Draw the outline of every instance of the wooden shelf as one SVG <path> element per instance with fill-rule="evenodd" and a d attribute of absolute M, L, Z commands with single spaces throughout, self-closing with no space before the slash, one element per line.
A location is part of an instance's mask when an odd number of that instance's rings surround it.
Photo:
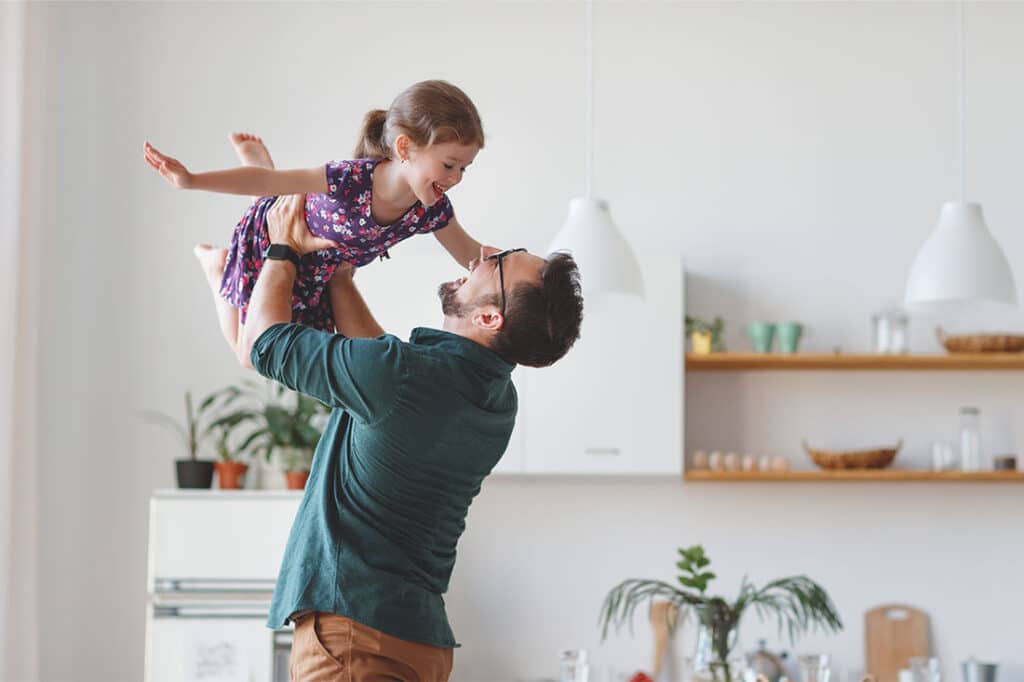
<path fill-rule="evenodd" d="M 683 479 L 689 482 L 798 482 L 821 481 L 848 482 L 855 481 L 916 482 L 975 482 L 1024 483 L 1024 472 L 1017 471 L 945 472 L 934 472 L 926 470 L 878 469 L 874 470 L 797 470 L 785 472 L 715 472 L 707 470 L 687 470 Z"/>
<path fill-rule="evenodd" d="M 685 367 L 687 371 L 794 370 L 1024 370 L 1024 353 L 932 354 L 913 354 L 899 355 L 804 353 L 788 354 L 730 353 L 699 354 L 686 353 Z"/>

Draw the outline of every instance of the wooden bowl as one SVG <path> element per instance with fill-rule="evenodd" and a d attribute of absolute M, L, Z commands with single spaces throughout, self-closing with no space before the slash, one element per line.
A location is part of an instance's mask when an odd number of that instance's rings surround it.
<path fill-rule="evenodd" d="M 947 336 L 941 327 L 936 327 L 936 334 L 939 340 L 949 353 L 1015 353 L 1024 351 L 1024 336 L 1008 334 L 980 334 Z"/>
<path fill-rule="evenodd" d="M 885 468 L 891 464 L 902 445 L 902 439 L 894 447 L 859 450 L 841 451 L 834 451 L 811 448 L 806 441 L 802 441 L 803 447 L 815 464 L 824 469 L 874 469 Z"/>

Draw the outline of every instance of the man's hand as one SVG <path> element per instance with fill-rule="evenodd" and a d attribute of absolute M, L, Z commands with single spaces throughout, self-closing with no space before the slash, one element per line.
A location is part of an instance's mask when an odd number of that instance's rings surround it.
<path fill-rule="evenodd" d="M 179 161 L 160 152 L 147 141 L 144 145 L 144 156 L 147 163 L 156 170 L 173 186 L 180 189 L 189 189 L 192 184 L 192 174 Z"/>
<path fill-rule="evenodd" d="M 268 212 L 267 217 L 268 234 L 272 243 L 286 244 L 301 256 L 315 251 L 333 248 L 337 246 L 336 242 L 317 237 L 310 232 L 305 216 L 305 194 L 279 196 Z"/>

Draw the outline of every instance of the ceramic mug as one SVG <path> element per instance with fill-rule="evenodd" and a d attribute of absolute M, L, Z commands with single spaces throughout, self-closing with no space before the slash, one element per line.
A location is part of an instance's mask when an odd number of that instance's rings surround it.
<path fill-rule="evenodd" d="M 785 322 L 776 324 L 776 329 L 778 340 L 779 352 L 786 354 L 791 354 L 796 352 L 803 330 L 803 325 L 798 322 Z"/>
<path fill-rule="evenodd" d="M 776 327 L 773 322 L 751 322 L 747 329 L 752 341 L 754 352 L 759 353 L 770 353 L 772 345 Z"/>

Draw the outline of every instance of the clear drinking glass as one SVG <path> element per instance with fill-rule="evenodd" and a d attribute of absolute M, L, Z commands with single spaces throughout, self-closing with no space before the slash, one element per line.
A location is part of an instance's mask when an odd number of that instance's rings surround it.
<path fill-rule="evenodd" d="M 798 658 L 801 671 L 801 682 L 830 682 L 831 673 L 830 662 L 831 660 L 829 654 L 819 654 L 815 655 L 803 655 Z"/>
<path fill-rule="evenodd" d="M 933 657 L 911 657 L 909 661 L 913 682 L 941 682 L 941 671 L 938 658 Z"/>
<path fill-rule="evenodd" d="M 589 663 L 587 651 L 584 648 L 579 650 L 566 650 L 561 653 L 560 666 L 560 682 L 588 682 L 589 676 Z"/>

